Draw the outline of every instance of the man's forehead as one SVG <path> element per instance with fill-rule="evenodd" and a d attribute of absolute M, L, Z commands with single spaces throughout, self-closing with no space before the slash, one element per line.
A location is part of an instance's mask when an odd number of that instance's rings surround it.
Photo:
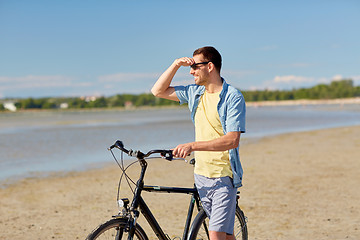
<path fill-rule="evenodd" d="M 196 54 L 198 55 L 194 55 L 193 58 L 197 60 L 204 60 L 204 56 L 201 54 Z"/>

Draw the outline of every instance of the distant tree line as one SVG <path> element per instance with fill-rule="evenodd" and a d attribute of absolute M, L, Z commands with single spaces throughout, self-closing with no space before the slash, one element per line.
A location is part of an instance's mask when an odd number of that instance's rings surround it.
<path fill-rule="evenodd" d="M 108 97 L 88 98 L 81 97 L 65 98 L 30 98 L 13 100 L 17 109 L 51 109 L 66 108 L 75 109 L 98 108 L 127 107 L 152 106 L 158 106 L 179 105 L 176 102 L 164 99 L 154 97 L 151 93 L 144 93 L 139 95 L 127 94 L 120 94 Z M 360 86 L 354 86 L 352 79 L 345 79 L 340 81 L 334 81 L 329 84 L 320 84 L 310 88 L 304 88 L 289 90 L 260 90 L 250 91 L 242 90 L 245 100 L 250 102 L 257 101 L 280 100 L 314 99 L 328 99 L 343 98 L 360 97 Z M 0 103 L 0 111 L 5 110 L 3 105 Z"/>
<path fill-rule="evenodd" d="M 340 81 L 333 81 L 329 84 L 320 84 L 310 88 L 304 88 L 289 90 L 276 90 L 272 91 L 268 90 L 242 91 L 246 101 L 266 101 L 287 100 L 310 99 L 330 99 L 343 98 L 360 97 L 360 86 L 354 87 L 352 79 L 345 79 Z"/>
<path fill-rule="evenodd" d="M 178 105 L 176 102 L 164 99 L 156 98 L 151 94 L 142 94 L 137 95 L 129 94 L 120 94 L 113 96 L 109 97 L 85 98 L 81 97 L 61 98 L 35 98 L 17 99 L 15 105 L 19 109 L 57 109 L 62 108 L 77 109 L 100 108 L 127 107 L 153 106 L 157 106 Z M 3 109 L 3 105 L 1 104 L 1 105 Z"/>

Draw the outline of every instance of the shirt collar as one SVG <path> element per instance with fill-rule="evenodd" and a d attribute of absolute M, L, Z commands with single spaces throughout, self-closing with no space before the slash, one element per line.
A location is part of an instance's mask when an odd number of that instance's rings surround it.
<path fill-rule="evenodd" d="M 225 78 L 221 78 L 223 83 L 222 91 L 221 92 L 219 96 L 221 99 L 224 95 L 225 96 L 226 93 L 228 89 L 228 85 L 224 79 Z"/>

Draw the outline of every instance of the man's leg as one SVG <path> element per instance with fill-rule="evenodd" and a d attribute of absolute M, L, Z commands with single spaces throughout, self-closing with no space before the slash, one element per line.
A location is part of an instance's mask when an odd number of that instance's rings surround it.
<path fill-rule="evenodd" d="M 234 239 L 233 235 L 228 235 L 227 233 L 233 233 L 234 222 L 235 218 L 236 204 L 236 195 L 237 189 L 232 186 L 232 181 L 229 177 L 213 178 L 207 178 L 203 176 L 195 174 L 195 183 L 199 193 L 202 203 L 204 209 L 210 219 L 209 224 L 210 239 L 213 240 L 220 239 L 224 240 L 229 239 Z"/>
<path fill-rule="evenodd" d="M 234 229 L 234 224 L 236 208 L 236 195 L 237 189 L 232 187 L 232 183 L 230 178 L 220 178 L 215 187 L 214 188 L 214 193 L 212 197 L 212 203 L 211 214 L 209 222 L 209 231 L 229 233 L 227 234 L 233 233 Z M 222 239 L 226 239 L 226 237 Z"/>

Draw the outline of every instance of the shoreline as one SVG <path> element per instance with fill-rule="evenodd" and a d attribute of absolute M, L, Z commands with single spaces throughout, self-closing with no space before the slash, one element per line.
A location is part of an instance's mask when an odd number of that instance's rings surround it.
<path fill-rule="evenodd" d="M 360 97 L 356 97 L 352 98 L 327 99 L 320 99 L 312 100 L 308 99 L 290 100 L 280 100 L 270 101 L 272 100 L 264 101 L 247 101 L 246 105 L 250 107 L 273 106 L 288 106 L 311 105 L 347 105 L 351 104 L 360 105 Z M 179 105 L 175 104 L 173 105 L 157 106 L 123 107 L 101 108 L 79 108 L 57 109 L 22 109 L 15 111 L 7 111 L 9 110 L 0 111 L 0 113 L 6 113 L 41 112 L 87 112 L 110 111 L 132 111 L 141 110 L 164 109 L 168 109 L 185 108 L 187 105 Z"/>
<path fill-rule="evenodd" d="M 360 104 L 360 97 L 355 97 L 357 98 L 351 98 L 331 99 L 325 99 L 313 100 L 307 99 L 293 100 L 289 100 L 269 101 L 249 102 L 247 102 L 247 106 L 252 106 L 256 107 L 265 106 L 288 106 L 309 105 L 337 105 Z"/>
<path fill-rule="evenodd" d="M 360 173 L 360 162 L 358 158 L 360 151 L 360 126 L 337 128 L 284 134 L 263 138 L 257 141 L 241 145 L 240 152 L 245 175 L 239 203 L 249 220 L 248 225 L 249 239 L 360 239 L 360 211 L 358 207 L 360 196 L 360 190 L 358 186 Z M 95 169 L 79 172 L 71 172 L 46 178 L 35 178 L 25 179 L 0 190 L 0 239 L 84 239 L 89 232 L 99 224 L 117 213 L 116 200 L 116 191 L 120 173 L 115 163 L 100 169 Z M 171 237 L 181 236 L 189 199 L 188 195 L 144 193 L 144 197 L 160 224 Z M 154 185 L 192 187 L 193 182 L 193 167 L 180 161 L 169 162 L 162 160 L 152 160 L 149 164 L 146 183 Z M 155 239 L 143 217 L 139 217 L 139 223 L 144 228 L 150 239 Z M 130 173 L 137 177 L 136 167 L 132 167 Z"/>

